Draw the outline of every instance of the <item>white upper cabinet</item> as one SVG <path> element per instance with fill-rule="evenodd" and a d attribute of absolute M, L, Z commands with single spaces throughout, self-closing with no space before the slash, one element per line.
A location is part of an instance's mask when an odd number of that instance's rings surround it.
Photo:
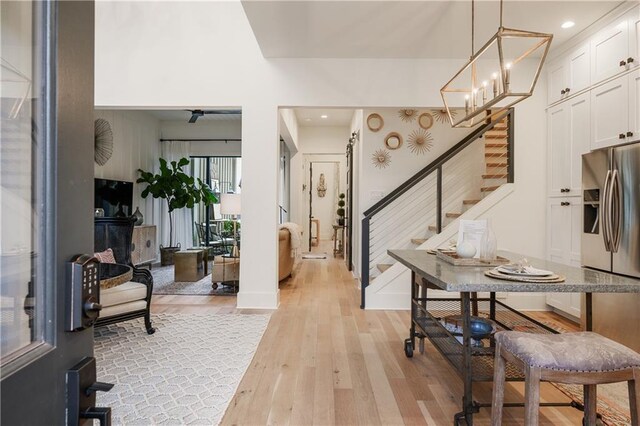
<path fill-rule="evenodd" d="M 567 59 L 568 79 L 568 84 L 565 90 L 567 95 L 573 94 L 590 86 L 591 81 L 590 70 L 590 47 L 589 43 L 587 43 L 570 53 Z"/>
<path fill-rule="evenodd" d="M 548 103 L 551 104 L 561 99 L 565 96 L 568 83 L 567 72 L 567 61 L 563 59 L 549 65 L 547 73 L 548 77 Z"/>
<path fill-rule="evenodd" d="M 598 33 L 591 41 L 591 70 L 592 84 L 603 80 L 613 76 L 626 69 L 627 60 L 630 56 L 629 53 L 629 20 L 627 14 L 608 26 Z"/>
<path fill-rule="evenodd" d="M 584 93 L 567 101 L 569 110 L 568 118 L 569 122 L 568 126 L 569 130 L 570 157 L 565 165 L 570 166 L 570 179 L 568 187 L 567 195 L 581 195 L 582 181 L 582 155 L 590 151 L 591 137 L 590 133 L 592 128 L 587 124 L 591 118 L 590 97 L 590 93 Z"/>
<path fill-rule="evenodd" d="M 632 10 L 628 13 L 629 37 L 629 57 L 627 60 L 628 63 L 630 57 L 633 61 L 627 66 L 631 66 L 640 67 L 640 5 Z"/>
<path fill-rule="evenodd" d="M 590 127 L 588 123 L 590 119 L 590 98 L 589 93 L 584 93 L 565 102 L 550 108 L 548 112 L 548 163 L 550 169 L 548 183 L 548 195 L 553 197 L 560 196 L 579 196 L 582 184 L 581 173 L 581 156 L 590 150 Z"/>
<path fill-rule="evenodd" d="M 565 195 L 570 179 L 570 168 L 566 166 L 570 158 L 569 129 L 569 109 L 567 103 L 562 103 L 551 108 L 548 112 L 547 128 L 548 134 L 548 161 L 550 173 L 548 180 L 548 191 L 550 196 L 554 196 Z"/>
<path fill-rule="evenodd" d="M 623 76 L 591 90 L 591 148 L 592 150 L 615 145 L 626 141 L 626 133 L 628 130 L 629 101 L 628 76 Z"/>
<path fill-rule="evenodd" d="M 629 128 L 630 135 L 627 135 L 629 140 L 640 140 L 640 70 L 637 70 L 629 75 Z"/>

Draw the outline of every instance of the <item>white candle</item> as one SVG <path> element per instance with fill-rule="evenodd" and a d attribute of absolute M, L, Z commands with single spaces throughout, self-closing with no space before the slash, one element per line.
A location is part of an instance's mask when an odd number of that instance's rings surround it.
<path fill-rule="evenodd" d="M 472 92 L 472 110 L 475 111 L 477 106 L 478 91 L 479 90 L 474 88 Z"/>
<path fill-rule="evenodd" d="M 483 105 L 486 103 L 487 97 L 487 86 L 488 82 L 487 81 L 483 81 L 482 84 L 482 103 Z"/>
<path fill-rule="evenodd" d="M 493 96 L 494 98 L 498 96 L 498 83 L 497 81 L 498 75 L 497 73 L 493 73 L 492 78 L 493 92 Z"/>
<path fill-rule="evenodd" d="M 512 65 L 511 63 L 507 63 L 505 66 L 505 91 L 507 92 L 509 91 L 510 79 L 510 70 Z"/>
<path fill-rule="evenodd" d="M 468 116 L 469 112 L 469 99 L 470 99 L 469 95 L 465 95 L 465 112 Z"/>

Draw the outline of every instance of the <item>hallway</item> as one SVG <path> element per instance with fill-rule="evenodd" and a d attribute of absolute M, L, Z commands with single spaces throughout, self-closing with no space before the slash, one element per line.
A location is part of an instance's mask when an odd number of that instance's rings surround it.
<path fill-rule="evenodd" d="M 222 421 L 224 425 L 301 424 L 383 425 L 414 424 L 449 425 L 459 408 L 462 391 L 462 382 L 450 366 L 430 344 L 425 345 L 425 355 L 416 354 L 411 360 L 404 356 L 402 341 L 408 335 L 409 313 L 405 311 L 364 311 L 359 308 L 359 292 L 353 279 L 341 260 L 330 256 L 325 260 L 306 260 L 298 262 L 293 277 L 281 282 L 280 309 L 275 312 L 253 360 L 233 398 Z M 233 297 L 162 296 L 154 298 L 154 312 L 236 312 Z M 541 425 L 581 424 L 581 413 L 573 408 L 542 408 Z M 503 424 L 523 424 L 523 409 L 507 407 Z M 542 393 L 543 400 L 569 401 L 551 385 L 545 384 Z M 476 387 L 476 398 L 484 402 L 491 399 L 491 383 Z M 507 386 L 507 401 L 522 400 L 521 384 Z M 475 418 L 477 424 L 489 424 L 490 410 L 484 408 Z"/>

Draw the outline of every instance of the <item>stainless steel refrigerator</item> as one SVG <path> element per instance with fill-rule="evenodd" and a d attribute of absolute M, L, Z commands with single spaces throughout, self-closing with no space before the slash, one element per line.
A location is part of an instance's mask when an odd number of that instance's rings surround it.
<path fill-rule="evenodd" d="M 582 241 L 581 248 L 583 266 L 633 277 L 640 278 L 640 141 L 632 144 L 599 150 L 583 155 L 582 165 L 583 197 L 584 208 Z M 640 351 L 640 294 L 593 294 L 593 326 L 595 331 Z"/>

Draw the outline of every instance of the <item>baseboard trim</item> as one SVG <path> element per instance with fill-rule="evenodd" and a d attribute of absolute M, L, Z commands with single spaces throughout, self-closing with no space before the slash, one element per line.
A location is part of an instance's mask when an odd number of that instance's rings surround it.
<path fill-rule="evenodd" d="M 278 309 L 279 303 L 279 296 L 280 290 L 278 289 L 274 292 L 243 292 L 241 289 L 237 295 L 237 309 Z"/>

